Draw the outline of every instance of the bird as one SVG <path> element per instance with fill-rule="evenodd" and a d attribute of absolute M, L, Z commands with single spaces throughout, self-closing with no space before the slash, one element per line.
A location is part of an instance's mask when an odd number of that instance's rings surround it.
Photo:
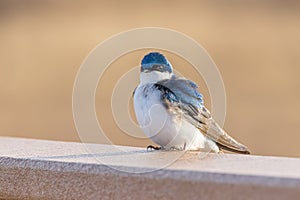
<path fill-rule="evenodd" d="M 147 149 L 162 150 L 174 150 L 197 151 L 220 153 L 227 151 L 235 153 L 250 154 L 249 149 L 244 145 L 238 142 L 226 133 L 213 118 L 209 111 L 205 106 L 202 94 L 198 91 L 198 85 L 194 82 L 183 77 L 178 76 L 173 73 L 173 67 L 166 57 L 161 52 L 151 52 L 144 56 L 141 62 L 140 73 L 140 82 L 133 92 L 134 110 L 138 124 L 146 136 L 159 146 L 148 145 Z"/>

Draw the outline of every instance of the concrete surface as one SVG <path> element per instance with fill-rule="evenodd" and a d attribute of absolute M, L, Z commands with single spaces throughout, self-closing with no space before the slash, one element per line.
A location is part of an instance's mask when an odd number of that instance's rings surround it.
<path fill-rule="evenodd" d="M 297 199 L 300 194 L 300 159 L 296 158 L 252 156 L 225 154 L 210 154 L 195 152 L 148 152 L 143 148 L 93 144 L 87 144 L 27 139 L 0 137 L 0 198 L 37 199 L 223 199 Z"/>

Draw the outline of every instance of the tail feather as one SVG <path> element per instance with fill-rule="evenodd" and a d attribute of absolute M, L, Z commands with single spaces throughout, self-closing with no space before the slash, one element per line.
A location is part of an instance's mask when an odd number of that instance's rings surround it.
<path fill-rule="evenodd" d="M 250 152 L 248 148 L 244 145 L 238 142 L 226 133 L 212 118 L 210 118 L 209 123 L 209 128 L 207 132 L 207 137 L 208 137 L 214 141 L 215 141 L 219 148 L 223 149 L 224 150 L 233 152 L 237 153 L 246 154 L 250 154 Z"/>

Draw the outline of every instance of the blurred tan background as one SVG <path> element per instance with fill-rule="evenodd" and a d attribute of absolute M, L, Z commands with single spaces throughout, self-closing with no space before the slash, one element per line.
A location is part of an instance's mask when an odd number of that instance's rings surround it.
<path fill-rule="evenodd" d="M 239 1 L 235 0 L 223 1 L 123 1 L 52 1 L 48 0 L 38 1 L 17 1 L 1 0 L 0 6 L 0 135 L 71 141 L 80 141 L 76 131 L 72 116 L 72 89 L 77 71 L 84 59 L 95 46 L 109 37 L 122 31 L 134 28 L 152 26 L 174 29 L 191 37 L 204 46 L 218 66 L 223 78 L 227 95 L 227 113 L 225 128 L 230 134 L 248 146 L 254 154 L 263 155 L 300 156 L 299 134 L 300 128 L 300 90 L 300 4 L 295 1 Z M 141 146 L 150 144 L 149 140 L 140 140 L 124 135 L 116 126 L 111 115 L 110 104 L 111 91 L 118 78 L 129 69 L 139 64 L 143 55 L 149 51 L 130 52 L 113 63 L 101 81 L 96 94 L 96 105 L 98 118 L 110 138 L 115 144 Z M 196 76 L 191 66 L 181 58 L 165 52 L 176 69 L 182 72 L 185 76 L 198 82 L 209 108 L 210 106 L 209 94 L 201 78 Z"/>

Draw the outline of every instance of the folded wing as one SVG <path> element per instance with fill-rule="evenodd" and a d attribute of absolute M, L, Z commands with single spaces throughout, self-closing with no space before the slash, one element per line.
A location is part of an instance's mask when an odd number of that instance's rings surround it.
<path fill-rule="evenodd" d="M 178 78 L 175 76 L 170 79 L 161 81 L 156 84 L 156 87 L 161 90 L 162 94 L 162 98 L 165 102 L 165 106 L 175 111 L 190 123 L 199 128 L 202 133 L 207 137 L 216 142 L 217 145 L 222 149 L 238 153 L 248 154 L 250 153 L 247 147 L 242 144 L 238 142 L 226 133 L 217 123 L 212 117 L 208 110 L 205 108 L 202 96 L 198 90 L 198 86 L 193 82 L 189 80 L 182 78 Z"/>

